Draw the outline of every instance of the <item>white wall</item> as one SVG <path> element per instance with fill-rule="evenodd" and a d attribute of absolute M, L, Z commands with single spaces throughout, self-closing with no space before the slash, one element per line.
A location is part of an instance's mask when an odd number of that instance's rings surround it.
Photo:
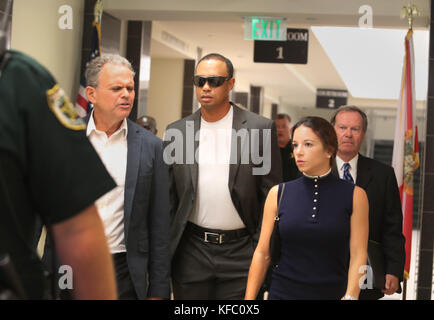
<path fill-rule="evenodd" d="M 128 25 L 128 21 L 126 20 L 121 20 L 120 39 L 120 45 L 119 54 L 124 57 L 126 57 L 127 47 L 127 39 Z"/>
<path fill-rule="evenodd" d="M 395 129 L 396 123 L 396 112 L 391 112 L 379 111 L 377 110 L 370 115 L 368 114 L 370 125 L 373 129 L 374 137 L 375 140 L 394 140 Z M 419 141 L 425 141 L 426 118 L 424 110 L 417 110 L 417 121 Z"/>
<path fill-rule="evenodd" d="M 234 76 L 235 80 L 234 90 L 237 92 L 250 92 L 250 84 L 249 80 L 245 78 L 235 70 Z"/>
<path fill-rule="evenodd" d="M 303 107 L 297 107 L 279 106 L 278 111 L 278 113 L 286 113 L 291 117 L 292 121 L 292 126 L 302 118 L 306 116 L 316 116 L 321 117 L 327 120 L 330 120 L 330 118 L 334 110 L 326 109 L 313 108 Z"/>
<path fill-rule="evenodd" d="M 181 118 L 182 110 L 183 79 L 184 73 L 184 60 L 180 59 L 171 59 L 151 58 L 151 72 L 148 97 L 147 113 L 155 118 L 157 122 L 158 136 L 162 139 L 165 129 L 168 124 Z"/>
<path fill-rule="evenodd" d="M 82 34 L 82 30 L 84 10 L 84 0 L 42 0 L 38 1 L 30 0 L 14 0 L 11 39 L 11 48 L 24 52 L 34 58 L 49 70 L 70 97 L 75 96 L 79 83 L 79 76 L 81 60 Z M 71 7 L 72 11 L 72 29 L 61 30 L 58 25 L 59 19 L 65 14 L 57 12 L 62 5 L 67 5 Z"/>

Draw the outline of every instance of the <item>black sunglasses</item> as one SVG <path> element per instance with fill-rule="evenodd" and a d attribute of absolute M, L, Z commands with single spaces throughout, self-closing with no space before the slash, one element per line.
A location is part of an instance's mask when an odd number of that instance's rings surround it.
<path fill-rule="evenodd" d="M 232 78 L 230 77 L 216 76 L 206 77 L 198 76 L 194 76 L 193 78 L 193 82 L 195 86 L 199 87 L 203 87 L 207 81 L 209 86 L 214 88 L 217 87 L 221 86 L 224 82 Z"/>

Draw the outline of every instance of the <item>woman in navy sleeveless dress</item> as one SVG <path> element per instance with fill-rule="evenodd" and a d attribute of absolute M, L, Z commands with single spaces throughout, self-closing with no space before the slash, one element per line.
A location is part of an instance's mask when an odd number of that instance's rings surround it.
<path fill-rule="evenodd" d="M 280 199 L 283 184 L 272 188 L 266 200 L 260 239 L 252 260 L 246 292 L 246 299 L 254 299 L 264 278 L 270 259 L 270 239 L 274 224 L 274 219 L 278 210 L 281 244 L 281 251 L 278 265 L 274 267 L 268 299 L 303 299 L 307 300 L 320 299 L 357 299 L 360 291 L 359 280 L 362 275 L 358 269 L 367 262 L 368 222 L 368 202 L 365 192 L 360 188 L 331 174 L 331 165 L 337 150 L 337 138 L 333 127 L 324 119 L 317 117 L 308 117 L 299 121 L 293 128 L 293 140 L 294 154 L 299 170 L 304 174 L 301 178 L 286 183 L 278 209 L 278 199 Z"/>

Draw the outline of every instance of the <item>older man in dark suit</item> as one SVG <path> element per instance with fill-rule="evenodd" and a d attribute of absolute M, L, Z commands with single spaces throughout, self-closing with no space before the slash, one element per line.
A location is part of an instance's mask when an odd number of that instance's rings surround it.
<path fill-rule="evenodd" d="M 197 112 L 168 126 L 165 135 L 165 160 L 171 163 L 170 169 L 172 229 L 171 250 L 174 254 L 172 265 L 172 280 L 175 299 L 243 299 L 251 260 L 259 235 L 264 201 L 270 188 L 281 181 L 281 166 L 275 126 L 274 122 L 238 107 L 229 101 L 229 93 L 234 86 L 233 67 L 230 61 L 219 54 L 209 54 L 201 59 L 197 65 L 194 80 L 196 95 L 202 107 Z"/>
<path fill-rule="evenodd" d="M 134 72 L 129 62 L 123 57 L 116 55 L 105 55 L 91 61 L 86 69 L 87 95 L 94 108 L 87 120 L 87 135 L 111 175 L 117 184 L 117 188 L 98 200 L 96 204 L 105 226 L 108 243 L 114 260 L 119 299 L 169 298 L 170 289 L 169 276 L 170 260 L 169 235 L 167 231 L 169 227 L 169 203 L 168 169 L 163 160 L 162 142 L 150 132 L 128 119 L 134 100 Z"/>
<path fill-rule="evenodd" d="M 400 290 L 400 282 L 403 278 L 405 255 L 404 243 L 405 239 L 402 233 L 402 212 L 399 191 L 393 168 L 373 159 L 362 156 L 359 151 L 367 129 L 367 118 L 365 112 L 354 106 L 343 106 L 336 111 L 331 120 L 338 137 L 338 150 L 336 160 L 338 174 L 343 179 L 351 181 L 365 190 L 369 201 L 369 239 L 381 244 L 385 262 L 385 282 L 383 290 L 375 289 L 366 289 L 361 291 L 359 298 L 365 300 L 382 298 L 385 294 L 390 295 Z"/>

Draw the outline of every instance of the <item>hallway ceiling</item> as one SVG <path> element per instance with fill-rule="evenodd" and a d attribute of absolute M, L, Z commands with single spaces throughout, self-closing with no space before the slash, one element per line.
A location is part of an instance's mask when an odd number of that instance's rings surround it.
<path fill-rule="evenodd" d="M 350 100 L 355 93 L 358 104 L 391 106 L 395 107 L 400 84 L 400 77 L 402 65 L 404 35 L 408 26 L 406 20 L 401 20 L 399 15 L 402 6 L 407 4 L 407 0 L 344 1 L 332 0 L 327 1 L 313 0 L 275 0 L 264 2 L 253 0 L 223 0 L 218 2 L 187 0 L 179 1 L 169 0 L 163 1 L 149 0 L 145 1 L 133 0 L 125 1 L 105 0 L 103 9 L 119 19 L 142 20 L 151 20 L 158 24 L 158 30 L 163 30 L 193 48 L 200 47 L 203 55 L 212 52 L 218 52 L 230 58 L 236 70 L 236 91 L 248 91 L 249 84 L 265 87 L 265 98 L 287 107 L 315 107 L 316 88 L 341 89 L 348 89 Z M 308 65 L 292 64 L 253 63 L 253 40 L 244 40 L 244 16 L 264 16 L 287 17 L 287 28 L 309 28 Z M 428 31 L 430 6 L 428 0 L 412 1 L 422 13 L 415 21 L 416 83 L 421 85 L 419 99 L 425 100 L 426 92 L 428 53 Z M 151 57 L 156 58 L 196 58 L 167 45 L 153 37 L 151 45 Z M 360 5 L 371 5 L 373 12 L 373 25 L 375 29 L 361 31 L 358 27 L 359 20 L 363 13 L 359 13 Z M 386 32 L 380 37 L 373 31 L 380 29 L 400 29 L 403 35 L 393 36 Z M 314 28 L 323 26 L 350 27 L 355 29 L 346 29 Z M 336 59 L 340 52 L 352 57 L 344 62 L 342 58 Z M 392 86 L 387 90 L 373 91 L 384 86 Z M 360 87 L 373 88 L 361 94 Z M 375 60 L 380 63 L 380 67 L 374 65 Z M 337 40 L 335 35 L 341 34 Z M 377 99 L 375 103 L 371 99 Z"/>

